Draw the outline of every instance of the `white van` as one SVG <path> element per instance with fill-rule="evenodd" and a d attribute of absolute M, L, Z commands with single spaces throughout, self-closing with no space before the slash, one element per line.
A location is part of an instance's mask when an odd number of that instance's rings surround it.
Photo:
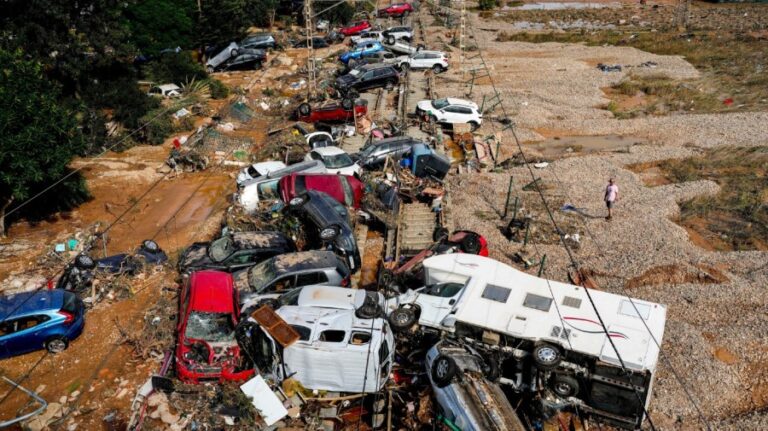
<path fill-rule="evenodd" d="M 398 298 L 398 307 L 389 315 L 391 326 L 400 330 L 410 327 L 417 321 L 421 325 L 449 332 L 457 339 L 468 340 L 489 351 L 499 351 L 509 357 L 526 358 L 540 371 L 545 373 L 552 389 L 559 397 L 577 402 L 581 410 L 601 416 L 602 421 L 626 428 L 639 427 L 650 397 L 652 381 L 656 370 L 666 319 L 666 306 L 659 304 L 536 277 L 489 258 L 470 254 L 448 254 L 428 258 L 423 263 L 427 286 L 416 291 L 409 291 Z M 520 382 L 520 376 L 512 376 L 514 381 Z"/>
<path fill-rule="evenodd" d="M 300 339 L 284 349 L 278 349 L 275 341 L 266 331 L 258 330 L 251 338 L 257 352 L 261 353 L 256 361 L 261 370 L 270 370 L 281 380 L 291 377 L 307 389 L 359 393 L 374 393 L 383 389 L 391 372 L 395 350 L 394 337 L 381 309 L 384 299 L 380 293 L 334 286 L 306 286 L 283 295 L 278 301 L 281 305 L 275 312 L 300 335 Z"/>
<path fill-rule="evenodd" d="M 258 205 L 261 200 L 279 200 L 278 181 L 285 176 L 294 173 L 326 173 L 326 168 L 322 161 L 318 160 L 312 160 L 299 163 L 275 171 L 271 171 L 264 175 L 242 182 L 240 190 L 235 194 L 235 201 L 239 203 L 247 213 L 252 213 L 258 210 Z"/>

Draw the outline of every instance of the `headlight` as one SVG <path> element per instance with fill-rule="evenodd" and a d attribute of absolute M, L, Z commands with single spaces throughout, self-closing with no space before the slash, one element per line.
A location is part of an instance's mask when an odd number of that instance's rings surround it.
<path fill-rule="evenodd" d="M 319 235 L 322 240 L 331 240 L 335 238 L 338 234 L 338 229 L 335 227 L 328 227 L 321 230 Z"/>

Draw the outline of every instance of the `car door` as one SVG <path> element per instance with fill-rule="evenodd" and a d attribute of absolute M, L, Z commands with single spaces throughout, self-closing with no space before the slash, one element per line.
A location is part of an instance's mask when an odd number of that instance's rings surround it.
<path fill-rule="evenodd" d="M 369 70 L 362 75 L 356 86 L 358 90 L 363 90 L 367 89 L 372 88 L 373 84 L 375 80 L 374 70 Z"/>
<path fill-rule="evenodd" d="M 443 121 L 447 123 L 459 123 L 463 122 L 462 116 L 459 107 L 455 106 L 449 106 L 443 109 Z"/>
<path fill-rule="evenodd" d="M 3 344 L 5 349 L 12 355 L 17 355 L 33 351 L 42 348 L 45 341 L 46 335 L 42 323 L 50 319 L 50 317 L 45 315 L 35 315 L 18 318 L 8 322 L 4 322 L 4 331 L 7 335 L 3 336 L 0 340 Z"/>
<path fill-rule="evenodd" d="M 427 68 L 426 61 L 427 54 L 423 53 L 417 53 L 411 57 L 411 64 L 410 64 L 412 68 Z"/>
<path fill-rule="evenodd" d="M 459 283 L 441 283 L 425 287 L 419 294 L 415 302 L 420 305 L 421 313 L 419 319 L 419 323 L 425 325 L 435 327 L 440 325 L 444 318 L 450 314 L 457 302 L 464 285 Z"/>

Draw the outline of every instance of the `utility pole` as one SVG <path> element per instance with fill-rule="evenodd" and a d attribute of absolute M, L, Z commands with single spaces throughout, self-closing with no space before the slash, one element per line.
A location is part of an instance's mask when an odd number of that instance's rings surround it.
<path fill-rule="evenodd" d="M 304 0 L 304 12 L 306 31 L 308 56 L 307 61 L 308 79 L 307 83 L 308 93 L 308 99 L 312 99 L 315 95 L 316 76 L 315 63 L 315 57 L 313 43 L 312 9 L 311 0 Z"/>
<path fill-rule="evenodd" d="M 462 72 L 463 77 L 467 76 L 466 75 L 466 69 L 464 64 L 465 56 L 465 48 L 466 26 L 466 0 L 459 0 L 460 4 L 460 8 L 459 49 L 459 67 Z"/>

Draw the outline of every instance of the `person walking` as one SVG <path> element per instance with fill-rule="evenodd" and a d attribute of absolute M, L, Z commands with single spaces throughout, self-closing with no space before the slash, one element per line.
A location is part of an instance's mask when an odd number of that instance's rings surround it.
<path fill-rule="evenodd" d="M 608 211 L 608 216 L 607 214 L 606 220 L 612 220 L 612 209 L 615 203 L 619 198 L 619 189 L 615 182 L 613 178 L 610 178 L 607 186 L 605 190 L 604 200 L 605 200 Z"/>

